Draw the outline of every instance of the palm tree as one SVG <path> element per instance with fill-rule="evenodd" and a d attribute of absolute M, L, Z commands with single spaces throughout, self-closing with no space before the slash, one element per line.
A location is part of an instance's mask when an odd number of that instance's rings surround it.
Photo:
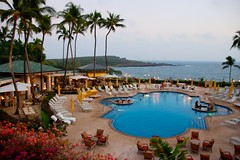
<path fill-rule="evenodd" d="M 240 31 L 237 31 L 235 36 L 233 38 L 233 43 L 231 47 L 231 49 L 234 47 L 238 47 L 236 48 L 240 49 Z"/>
<path fill-rule="evenodd" d="M 160 158 L 162 160 L 185 160 L 186 158 L 187 150 L 182 149 L 182 148 L 186 143 L 188 139 L 187 137 L 182 143 L 178 143 L 175 148 L 174 148 L 160 138 L 152 138 L 151 137 L 150 142 L 152 145 L 152 147 L 156 148 L 156 153 L 155 151 L 156 156 Z"/>
<path fill-rule="evenodd" d="M 94 76 L 95 78 L 96 70 L 96 49 L 97 41 L 96 34 L 97 36 L 96 29 L 98 25 L 100 28 L 103 22 L 103 20 L 101 14 L 102 13 L 100 13 L 95 10 L 94 12 L 89 14 L 90 15 L 87 15 L 88 24 L 90 28 L 90 31 L 91 33 L 94 32 Z"/>
<path fill-rule="evenodd" d="M 51 35 L 51 16 L 47 15 L 43 15 L 45 16 L 41 16 L 41 18 L 37 19 L 39 25 L 38 27 L 41 31 L 42 32 L 41 49 L 40 65 L 40 70 L 41 74 L 40 79 L 41 79 L 40 86 L 40 91 L 44 90 L 43 89 L 42 86 L 43 88 L 42 79 L 43 75 L 42 74 L 42 68 L 43 56 L 43 52 L 44 48 L 43 47 L 45 36 L 47 34 Z"/>
<path fill-rule="evenodd" d="M 30 80 L 31 85 L 31 89 L 33 104 L 35 103 L 35 95 L 34 91 L 33 78 L 31 72 L 30 65 L 27 48 L 28 41 L 31 33 L 32 33 L 33 29 L 36 29 L 32 22 L 34 18 L 36 20 L 42 17 L 42 13 L 47 13 L 53 15 L 54 15 L 55 11 L 52 7 L 45 6 L 45 0 L 25 0 L 22 6 L 22 7 L 27 13 L 28 14 L 24 14 L 21 18 L 21 20 L 23 24 L 25 38 L 24 49 L 24 58 L 27 63 L 28 73 Z M 44 5 L 43 7 L 41 6 Z M 36 33 L 36 30 L 35 31 Z"/>
<path fill-rule="evenodd" d="M 79 6 L 74 5 L 72 2 L 70 2 L 66 4 L 66 9 L 62 11 L 61 11 L 57 14 L 64 19 L 63 20 L 60 24 L 61 25 L 67 24 L 68 26 L 68 39 L 67 52 L 65 64 L 64 81 L 64 85 L 66 82 L 66 75 L 68 60 L 69 49 L 71 50 L 71 54 L 73 58 L 72 51 L 71 43 L 72 37 L 71 39 L 73 32 L 74 28 L 81 14 L 81 12 L 83 9 Z"/>
<path fill-rule="evenodd" d="M 75 41 L 74 48 L 75 46 L 74 51 L 74 60 L 73 67 L 74 69 L 76 64 L 77 49 L 77 40 L 78 34 L 80 34 L 84 35 L 84 33 L 87 29 L 87 24 L 85 18 L 84 20 L 84 16 L 81 16 L 77 21 L 77 22 L 74 28 L 74 32 L 73 32 L 75 35 Z"/>
<path fill-rule="evenodd" d="M 13 69 L 12 64 L 12 60 L 13 46 L 15 34 L 17 23 L 21 15 L 21 8 L 19 7 L 20 5 L 20 0 L 13 0 L 13 1 L 12 5 L 5 0 L 0 0 L 1 3 L 5 3 L 9 8 L 10 9 L 0 9 L 1 20 L 2 22 L 6 20 L 8 25 L 13 24 L 11 40 L 10 46 L 9 57 L 9 66 L 11 75 L 15 90 L 17 101 L 16 109 L 15 114 L 17 114 L 19 113 L 18 110 L 20 106 L 20 101 L 18 89 L 16 83 L 15 75 Z"/>
<path fill-rule="evenodd" d="M 65 65 L 64 64 L 65 50 L 65 41 L 67 37 L 68 39 L 68 32 L 64 25 L 59 25 L 58 24 L 56 33 L 61 35 L 58 36 L 58 40 L 62 38 L 63 40 L 63 56 L 62 63 L 63 69 Z"/>
<path fill-rule="evenodd" d="M 116 29 L 114 28 L 116 27 L 122 27 L 122 28 L 126 27 L 125 25 L 120 23 L 121 22 L 125 21 L 123 20 L 125 19 L 121 19 L 120 16 L 121 15 L 116 15 L 113 13 L 108 12 L 108 16 L 105 20 L 104 18 L 103 24 L 103 28 L 104 27 L 108 29 L 108 31 L 105 37 L 105 56 L 106 70 L 108 69 L 107 58 L 107 42 L 108 36 L 112 30 L 114 33 Z"/>
<path fill-rule="evenodd" d="M 223 65 L 222 69 L 229 68 L 230 69 L 229 72 L 229 84 L 231 82 L 231 78 L 232 66 L 240 69 L 240 66 L 235 64 L 235 62 L 236 60 L 230 56 L 226 57 L 226 59 L 228 61 L 223 62 L 222 65 Z"/>
<path fill-rule="evenodd" d="M 2 26 L 0 32 L 0 41 L 6 41 L 7 39 L 11 39 L 11 32 L 9 32 L 8 26 Z"/>

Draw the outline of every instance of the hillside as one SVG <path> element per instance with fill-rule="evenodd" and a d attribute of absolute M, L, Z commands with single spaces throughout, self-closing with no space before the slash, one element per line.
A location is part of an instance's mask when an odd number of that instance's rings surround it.
<path fill-rule="evenodd" d="M 125 58 L 121 58 L 116 56 L 108 56 L 108 66 L 119 67 L 132 67 L 139 66 L 137 67 L 146 66 L 153 66 L 166 65 L 170 65 L 172 64 L 161 63 L 157 63 L 145 62 L 133 60 L 129 60 Z M 87 56 L 89 57 L 77 57 L 76 60 L 76 67 L 82 66 L 93 63 L 93 57 L 91 56 Z M 47 59 L 46 62 L 47 64 L 60 68 L 62 68 L 62 63 L 63 63 L 62 59 Z M 97 56 L 96 59 L 96 64 L 102 65 L 105 66 L 105 57 L 103 56 Z M 68 66 L 72 66 L 72 60 L 70 57 L 68 60 Z M 65 64 L 65 61 L 64 62 Z"/>

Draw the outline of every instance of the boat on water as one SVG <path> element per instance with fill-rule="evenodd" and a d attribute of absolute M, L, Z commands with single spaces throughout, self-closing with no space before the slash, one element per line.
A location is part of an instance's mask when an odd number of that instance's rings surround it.
<path fill-rule="evenodd" d="M 133 104 L 133 100 L 132 100 L 128 98 L 126 99 L 121 99 L 113 100 L 112 102 L 113 104 L 122 105 L 126 105 Z"/>
<path fill-rule="evenodd" d="M 204 106 L 198 107 L 197 108 L 194 106 L 193 105 L 192 110 L 195 110 L 196 111 L 210 113 L 217 112 L 217 110 L 218 109 L 214 108 L 210 110 L 209 110 L 208 106 Z"/>

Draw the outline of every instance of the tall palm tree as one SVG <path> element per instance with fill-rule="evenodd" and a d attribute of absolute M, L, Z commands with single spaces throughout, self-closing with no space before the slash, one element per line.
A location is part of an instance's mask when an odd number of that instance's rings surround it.
<path fill-rule="evenodd" d="M 70 2 L 66 4 L 66 9 L 62 11 L 59 12 L 58 15 L 59 16 L 63 18 L 63 21 L 59 24 L 62 25 L 67 24 L 68 26 L 68 39 L 67 52 L 65 64 L 64 81 L 64 85 L 66 82 L 66 75 L 68 60 L 69 48 L 71 51 L 72 58 L 73 56 L 71 44 L 72 37 L 73 31 L 77 21 L 82 13 L 80 12 L 84 10 L 79 6 L 77 6 L 71 2 Z"/>
<path fill-rule="evenodd" d="M 40 80 L 41 78 L 40 83 L 40 91 L 44 90 L 43 89 L 43 83 L 42 76 L 43 78 L 42 72 L 43 72 L 42 68 L 43 56 L 43 50 L 44 50 L 43 46 L 45 38 L 46 33 L 47 34 L 51 35 L 51 25 L 52 27 L 51 20 L 51 16 L 47 15 L 43 15 L 45 16 L 41 16 L 41 18 L 37 19 L 39 25 L 38 27 L 42 33 L 41 48 L 40 64 L 40 71 L 41 73 Z"/>
<path fill-rule="evenodd" d="M 122 19 L 121 20 L 120 15 L 116 15 L 113 13 L 108 12 L 108 16 L 105 20 L 104 18 L 103 24 L 103 28 L 104 27 L 108 29 L 108 31 L 105 37 L 105 56 L 106 70 L 108 69 L 107 56 L 107 45 L 108 35 L 109 35 L 111 31 L 115 32 L 117 26 L 118 27 L 122 27 L 122 28 L 126 27 L 125 25 L 120 22 L 124 22 L 124 19 Z"/>
<path fill-rule="evenodd" d="M 94 12 L 89 14 L 90 15 L 87 15 L 88 24 L 90 28 L 90 31 L 91 33 L 94 32 L 94 76 L 95 78 L 96 70 L 96 52 L 97 38 L 96 39 L 97 32 L 96 30 L 98 25 L 100 28 L 103 22 L 103 20 L 100 12 L 98 12 L 95 10 Z"/>
<path fill-rule="evenodd" d="M 61 35 L 58 36 L 58 40 L 60 40 L 62 37 L 63 41 L 63 54 L 62 59 L 63 57 L 62 62 L 62 68 L 66 67 L 65 66 L 64 64 L 65 50 L 65 41 L 68 37 L 68 32 L 64 25 L 59 25 L 58 24 L 56 33 Z"/>
<path fill-rule="evenodd" d="M 233 38 L 233 43 L 231 47 L 231 49 L 234 47 L 238 47 L 236 48 L 240 49 L 240 31 L 237 31 L 235 36 Z"/>
<path fill-rule="evenodd" d="M 240 69 L 240 66 L 235 64 L 236 60 L 230 56 L 226 57 L 226 59 L 228 61 L 226 61 L 221 64 L 223 65 L 222 69 L 229 68 L 230 69 L 229 72 L 229 84 L 231 81 L 231 77 L 232 67 L 236 67 L 236 68 Z"/>
<path fill-rule="evenodd" d="M 20 0 L 14 0 L 12 1 L 12 5 L 5 0 L 0 0 L 0 2 L 6 4 L 8 7 L 8 9 L 0 9 L 1 20 L 2 22 L 6 20 L 8 25 L 12 24 L 13 28 L 12 29 L 12 33 L 10 46 L 9 57 L 9 66 L 12 79 L 14 85 L 17 102 L 15 114 L 17 114 L 19 113 L 18 110 L 20 106 L 20 101 L 18 89 L 16 83 L 16 81 L 14 71 L 12 65 L 13 46 L 15 34 L 17 23 L 21 15 L 21 8 L 19 7 L 20 5 Z"/>
<path fill-rule="evenodd" d="M 75 38 L 74 51 L 74 60 L 73 67 L 74 69 L 76 64 L 77 50 L 77 40 L 78 34 L 80 34 L 84 35 L 84 33 L 87 29 L 87 24 L 85 18 L 84 20 L 84 16 L 81 16 L 77 21 L 77 22 L 74 28 L 74 32 L 73 33 L 75 34 Z"/>
<path fill-rule="evenodd" d="M 35 103 L 35 96 L 34 89 L 33 78 L 31 73 L 30 64 L 28 56 L 27 46 L 29 39 L 31 32 L 32 34 L 33 29 L 37 29 L 36 28 L 33 24 L 33 19 L 37 20 L 37 19 L 41 18 L 41 17 L 43 13 L 47 13 L 53 15 L 54 15 L 55 11 L 52 7 L 46 6 L 44 5 L 46 4 L 45 0 L 25 0 L 22 6 L 23 9 L 26 10 L 27 14 L 24 14 L 21 18 L 22 22 L 23 22 L 25 39 L 24 50 L 24 58 L 27 63 L 28 73 L 30 80 L 31 85 L 31 89 L 33 104 Z M 36 33 L 36 30 L 35 31 Z"/>

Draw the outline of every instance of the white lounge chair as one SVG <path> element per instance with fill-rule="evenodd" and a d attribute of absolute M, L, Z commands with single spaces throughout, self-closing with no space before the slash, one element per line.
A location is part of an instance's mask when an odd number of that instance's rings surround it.
<path fill-rule="evenodd" d="M 105 86 L 105 91 L 108 95 L 112 95 L 112 91 L 111 93 L 109 88 L 108 87 L 108 86 Z"/>
<path fill-rule="evenodd" d="M 75 117 L 71 117 L 65 116 L 62 114 L 61 113 L 57 113 L 56 116 L 60 118 L 62 120 L 69 120 L 73 123 L 76 122 L 76 118 Z"/>
<path fill-rule="evenodd" d="M 104 90 L 100 87 L 102 86 L 99 86 L 97 87 L 98 91 L 103 92 Z"/>
<path fill-rule="evenodd" d="M 112 86 L 110 86 L 110 91 L 111 89 L 112 93 L 118 94 L 119 92 Z"/>
<path fill-rule="evenodd" d="M 54 115 L 52 115 L 51 118 L 54 122 L 57 122 L 58 118 Z M 71 124 L 71 121 L 69 120 L 63 120 L 63 122 L 69 125 Z"/>
<path fill-rule="evenodd" d="M 224 121 L 224 123 L 234 127 L 240 127 L 240 119 L 234 118 L 233 119 Z"/>

